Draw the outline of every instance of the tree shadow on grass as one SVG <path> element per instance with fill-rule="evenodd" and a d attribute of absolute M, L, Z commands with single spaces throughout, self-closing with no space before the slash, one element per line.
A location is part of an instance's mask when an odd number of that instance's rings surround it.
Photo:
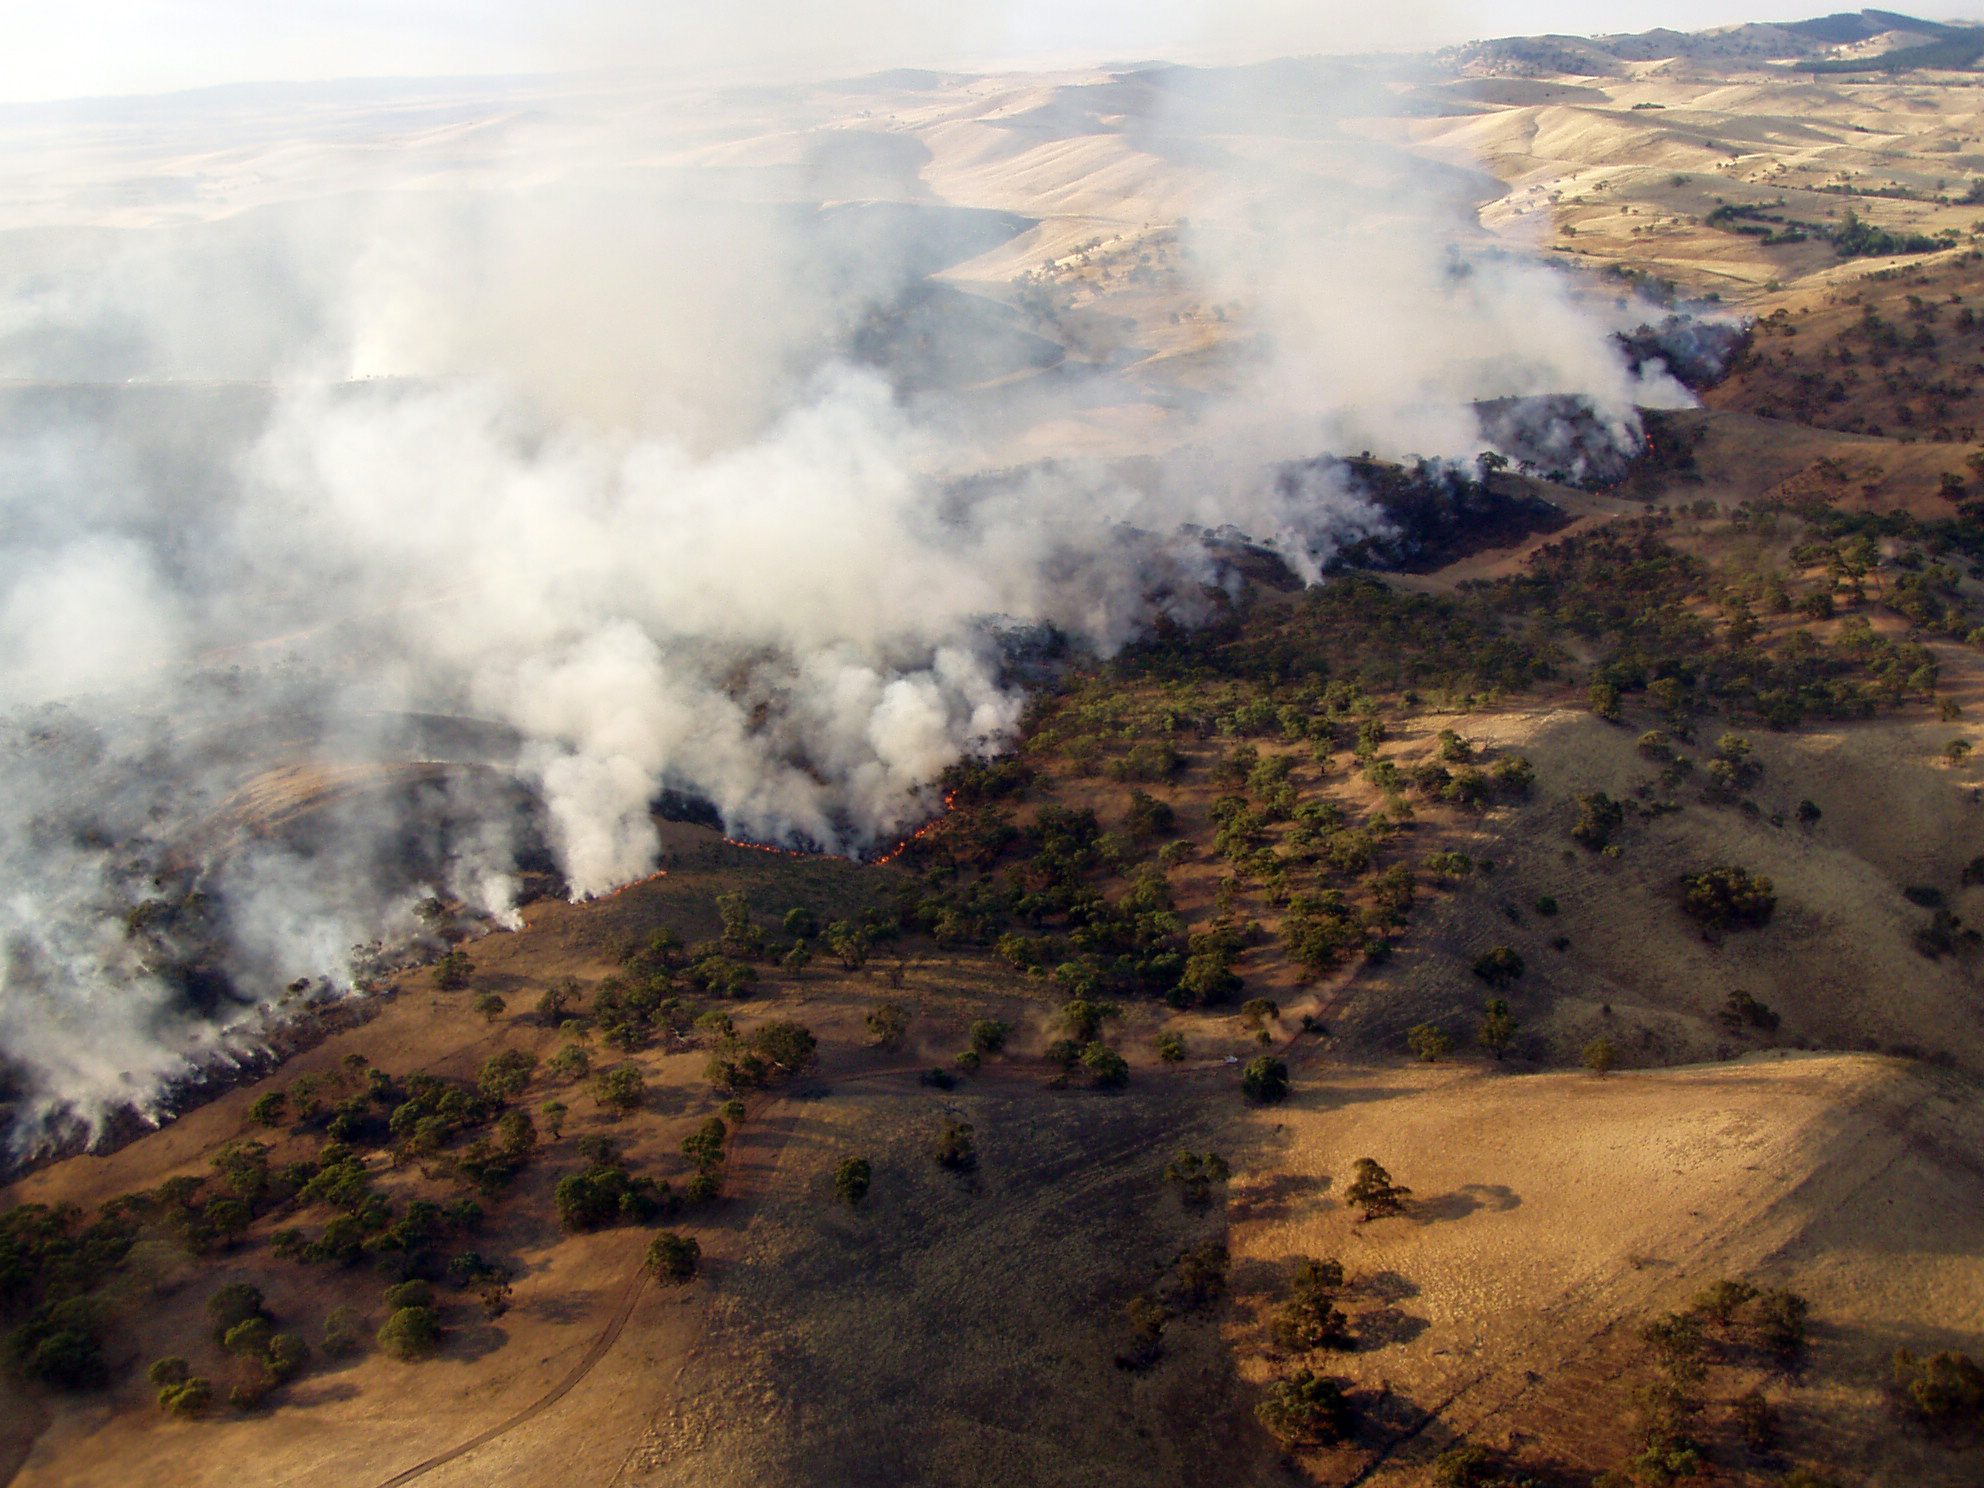
<path fill-rule="evenodd" d="M 1430 1325 L 1429 1319 L 1409 1314 L 1394 1306 L 1385 1306 L 1356 1315 L 1353 1326 L 1359 1352 L 1368 1352 L 1395 1345 L 1409 1344 L 1425 1332 Z"/>
<path fill-rule="evenodd" d="M 1390 1304 L 1394 1304 L 1421 1295 L 1421 1287 L 1396 1271 L 1384 1270 L 1353 1279 L 1348 1289 L 1351 1294 Z"/>
<path fill-rule="evenodd" d="M 1417 1222 L 1428 1223 L 1465 1218 L 1479 1210 L 1486 1209 L 1492 1212 L 1506 1212 L 1519 1207 L 1522 1201 L 1519 1195 L 1506 1186 L 1470 1184 L 1445 1194 L 1413 1202 L 1408 1212 Z"/>
<path fill-rule="evenodd" d="M 325 1380 L 318 1379 L 293 1386 L 283 1393 L 278 1406 L 305 1410 L 354 1400 L 362 1393 L 354 1382 Z"/>
<path fill-rule="evenodd" d="M 472 1321 L 464 1322 L 450 1332 L 443 1342 L 441 1357 L 460 1362 L 475 1362 L 496 1353 L 508 1342 L 508 1336 L 505 1330 L 483 1317 L 477 1317 Z"/>

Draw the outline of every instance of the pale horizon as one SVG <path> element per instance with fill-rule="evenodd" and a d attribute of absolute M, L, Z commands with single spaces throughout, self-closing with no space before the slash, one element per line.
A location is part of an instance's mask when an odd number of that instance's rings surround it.
<path fill-rule="evenodd" d="M 1421 50 L 1495 36 L 1707 29 L 1750 21 L 1797 20 L 1830 13 L 1826 5 L 1777 0 L 1637 0 L 1598 7 L 1561 0 L 1407 0 L 1380 15 L 1336 1 L 1320 5 L 1292 0 L 1239 0 L 1217 9 L 1189 0 L 1102 0 L 1075 13 L 1042 0 L 1010 0 L 960 15 L 929 0 L 850 0 L 830 12 L 793 0 L 751 0 L 727 14 L 659 17 L 623 0 L 591 0 L 552 19 L 521 0 L 298 1 L 278 14 L 246 0 L 104 0 L 89 8 L 17 18 L 14 44 L 0 61 L 0 104 L 18 104 L 171 93 L 237 85 L 542 76 L 621 67 L 666 72 L 744 69 L 829 73 L 912 66 L 973 68 L 1090 64 L 1149 59 L 1230 61 L 1284 54 Z M 1943 21 L 1984 22 L 1984 0 L 1911 7 L 1902 13 Z"/>

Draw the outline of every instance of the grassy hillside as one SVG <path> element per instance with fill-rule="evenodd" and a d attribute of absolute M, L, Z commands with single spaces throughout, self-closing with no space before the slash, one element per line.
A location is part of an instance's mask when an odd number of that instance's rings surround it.
<path fill-rule="evenodd" d="M 1508 473 L 1429 493 L 1429 471 L 1358 465 L 1430 529 L 1304 589 L 1267 563 L 1205 599 L 1208 619 L 1041 682 L 1013 750 L 950 771 L 933 821 L 886 861 L 864 864 L 723 841 L 711 827 L 664 821 L 661 872 L 593 903 L 532 902 L 514 933 L 430 905 L 450 954 L 393 976 L 301 1051 L 115 1149 L 42 1165 L 0 1196 L 0 1302 L 11 1387 L 0 1394 L 0 1482 L 231 1484 L 1118 1484 L 1967 1486 L 1984 1474 L 1970 1361 L 1984 1359 L 1984 1016 L 1977 997 L 1984 909 L 1984 498 L 1969 354 L 1984 260 L 1964 245 L 1877 263 L 1729 230 L 1720 206 L 1785 197 L 1815 224 L 1855 209 L 1898 235 L 1968 234 L 1970 148 L 1945 85 L 1757 81 L 1752 58 L 1696 46 L 1685 74 L 1583 43 L 1523 62 L 1606 82 L 1472 88 L 1465 109 L 1402 109 L 1367 127 L 1503 177 L 1483 229 L 1560 248 L 1582 295 L 1725 293 L 1758 315 L 1746 354 L 1701 408 L 1648 414 L 1646 450 L 1604 490 Z M 1033 297 L 1164 326 L 1156 357 L 1218 350 L 1213 318 L 1166 299 L 1170 227 L 1103 240 L 1088 213 L 1120 191 L 1121 151 L 1059 147 L 1041 238 L 1071 248 L 1022 280 Z M 312 811 L 335 780 L 272 776 L 221 825 L 246 837 Z M 1809 46 L 1857 44 L 1901 24 L 1876 14 L 1787 29 Z M 933 158 L 931 180 L 1007 181 L 962 148 Z"/>

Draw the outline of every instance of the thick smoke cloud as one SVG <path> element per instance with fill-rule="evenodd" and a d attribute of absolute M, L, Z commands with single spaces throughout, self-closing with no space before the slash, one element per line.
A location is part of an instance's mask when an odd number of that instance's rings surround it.
<path fill-rule="evenodd" d="M 1306 575 L 1379 518 L 1336 478 L 1275 480 L 1277 464 L 1334 449 L 1466 458 L 1487 446 L 1475 400 L 1574 393 L 1621 445 L 1634 438 L 1634 403 L 1680 396 L 1658 369 L 1628 370 L 1608 310 L 1538 264 L 1480 250 L 1469 221 L 1479 178 L 1426 166 L 1349 128 L 1389 95 L 1345 69 L 1260 75 L 1167 72 L 1112 82 L 1106 110 L 1071 83 L 1052 102 L 1073 128 L 1193 204 L 1179 296 L 1233 307 L 1218 375 L 1176 385 L 1120 347 L 1073 357 L 1007 307 L 930 283 L 1033 230 L 1022 201 L 946 203 L 927 185 L 934 152 L 916 127 L 872 128 L 873 100 L 805 90 L 664 101 L 637 92 L 300 109 L 286 140 L 282 98 L 212 125 L 193 113 L 173 127 L 190 152 L 208 130 L 262 142 L 223 182 L 184 164 L 190 205 L 138 208 L 81 156 L 71 200 L 15 234 L 0 316 L 0 820 L 0 1041 L 22 1134 L 157 1100 L 177 1075 L 251 1036 L 274 1002 L 346 986 L 423 932 L 417 902 L 444 893 L 500 920 L 513 914 L 522 864 L 553 867 L 576 896 L 607 891 L 655 867 L 651 801 L 666 787 L 707 798 L 734 833 L 858 852 L 912 825 L 944 766 L 1010 740 L 1022 709 L 1005 642 L 1046 629 L 1106 655 L 1166 608 L 1186 621 L 1221 572 L 1194 532 L 1229 529 L 1271 544 Z M 1128 401 L 1159 409 L 1165 446 L 1156 462 L 1021 463 L 1041 423 Z M 104 129 L 137 157 L 155 119 Z"/>

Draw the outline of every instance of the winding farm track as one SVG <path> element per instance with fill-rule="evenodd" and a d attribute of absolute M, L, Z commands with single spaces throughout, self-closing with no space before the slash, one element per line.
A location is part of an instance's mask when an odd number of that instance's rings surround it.
<path fill-rule="evenodd" d="M 502 1421 L 462 1443 L 427 1458 L 378 1483 L 377 1488 L 400 1488 L 501 1438 L 549 1410 L 580 1384 L 613 1349 L 636 1307 L 646 1282 L 645 1268 L 635 1268 L 608 1323 L 584 1353 L 549 1391 Z M 835 1076 L 834 1084 L 850 1084 L 920 1074 L 925 1066 L 895 1066 Z M 1196 1061 L 1185 1064 L 1159 1067 L 1149 1072 L 1170 1077 L 1202 1075 L 1229 1067 L 1222 1061 Z M 774 1144 L 758 1156 L 760 1166 L 774 1167 L 792 1133 L 793 1123 L 785 1122 Z M 1012 1079 L 1023 1071 L 1034 1072 L 1032 1064 L 1002 1064 L 982 1072 L 978 1079 Z M 794 1097 L 783 1093 L 766 1100 L 752 1115 L 752 1130 L 763 1130 L 762 1117 Z M 1291 1035 L 1282 1048 L 1291 1053 L 1301 1036 Z M 733 1194 L 733 1200 L 750 1200 L 749 1192 Z M 1335 1011 L 1335 1001 L 1326 1004 L 1326 1011 Z"/>
<path fill-rule="evenodd" d="M 400 1488 L 501 1438 L 549 1410 L 580 1384 L 614 1347 L 636 1307 L 647 1280 L 644 1266 L 635 1268 L 608 1323 L 583 1355 L 549 1391 L 502 1421 L 462 1443 L 427 1458 L 378 1484 L 376 1488 Z M 837 1076 L 836 1083 L 855 1083 L 920 1073 L 921 1066 L 897 1066 Z M 775 1144 L 758 1155 L 758 1163 L 768 1168 L 775 1165 L 793 1130 L 789 1121 L 780 1128 Z M 751 1131 L 764 1130 L 763 1117 L 793 1097 L 782 1093 L 769 1098 L 752 1113 Z M 733 1194 L 733 1201 L 751 1199 L 748 1191 Z"/>
<path fill-rule="evenodd" d="M 523 1425 L 554 1406 L 589 1374 L 613 1347 L 634 1310 L 646 1280 L 645 1268 L 636 1268 L 608 1325 L 564 1377 L 549 1392 L 503 1421 L 467 1441 L 423 1461 L 384 1481 L 378 1488 L 397 1488 L 472 1452 Z"/>
<path fill-rule="evenodd" d="M 378 1484 L 378 1488 L 400 1488 L 511 1433 L 553 1407 L 588 1376 L 614 1347 L 637 1305 L 647 1280 L 645 1266 L 636 1266 L 606 1327 L 562 1378 L 549 1391 L 504 1420 L 452 1448 L 425 1459 Z M 789 1123 L 781 1131 L 774 1146 L 762 1155 L 761 1162 L 775 1164 L 792 1132 Z M 774 1096 L 753 1113 L 753 1129 L 759 1129 L 759 1119 L 790 1097 Z M 898 1069 L 865 1072 L 847 1079 L 869 1079 L 906 1072 Z M 733 1194 L 733 1199 L 748 1199 L 750 1194 Z"/>

